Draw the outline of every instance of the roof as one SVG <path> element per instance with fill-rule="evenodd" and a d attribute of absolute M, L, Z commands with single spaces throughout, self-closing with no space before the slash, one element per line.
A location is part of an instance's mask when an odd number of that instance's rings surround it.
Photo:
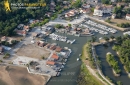
<path fill-rule="evenodd" d="M 55 50 L 57 52 L 59 52 L 63 49 L 59 46 L 57 46 Z"/>
<path fill-rule="evenodd" d="M 6 35 L 5 37 L 4 35 L 1 39 L 1 41 L 6 41 L 7 39 Z"/>
<path fill-rule="evenodd" d="M 53 44 L 50 48 L 51 50 L 55 50 L 56 48 L 55 44 L 54 46 Z"/>
<path fill-rule="evenodd" d="M 54 53 L 51 57 L 51 58 L 58 59 L 60 57 L 58 56 L 55 54 Z"/>
<path fill-rule="evenodd" d="M 51 65 L 55 65 L 55 62 L 53 61 L 47 61 L 46 64 Z"/>
<path fill-rule="evenodd" d="M 39 34 L 35 32 L 34 32 L 33 31 L 32 36 L 36 36 L 35 37 Z"/>
<path fill-rule="evenodd" d="M 23 34 L 21 35 L 26 34 L 26 31 L 24 30 L 16 30 L 17 34 Z"/>

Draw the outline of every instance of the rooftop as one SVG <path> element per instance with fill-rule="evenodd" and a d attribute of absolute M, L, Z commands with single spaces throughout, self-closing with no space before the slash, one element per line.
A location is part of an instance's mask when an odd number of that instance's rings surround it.
<path fill-rule="evenodd" d="M 46 64 L 49 65 L 55 65 L 55 62 L 53 61 L 47 61 Z"/>

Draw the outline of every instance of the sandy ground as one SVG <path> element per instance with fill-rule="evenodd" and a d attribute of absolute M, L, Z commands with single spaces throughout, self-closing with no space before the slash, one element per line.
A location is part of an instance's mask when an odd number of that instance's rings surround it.
<path fill-rule="evenodd" d="M 34 44 L 29 44 L 31 45 L 24 45 L 18 50 L 16 54 L 20 56 L 24 56 L 33 58 L 42 59 L 42 57 L 43 55 L 46 59 L 50 54 L 50 52 L 44 48 L 42 47 L 35 46 Z"/>
<path fill-rule="evenodd" d="M 125 19 L 111 19 L 112 24 L 116 25 L 117 24 L 126 23 L 130 23 L 130 21 Z"/>
<path fill-rule="evenodd" d="M 26 68 L 20 67 L 8 66 L 10 67 L 4 66 L 0 66 L 0 85 L 45 85 L 45 83 L 47 78 L 39 75 L 30 74 L 28 73 Z"/>

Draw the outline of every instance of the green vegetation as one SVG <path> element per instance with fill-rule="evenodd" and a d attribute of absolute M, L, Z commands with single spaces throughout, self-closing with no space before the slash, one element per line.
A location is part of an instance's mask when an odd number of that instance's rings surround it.
<path fill-rule="evenodd" d="M 105 20 L 106 22 L 111 23 L 111 18 L 109 18 Z"/>
<path fill-rule="evenodd" d="M 130 2 L 130 0 L 117 0 L 117 2 L 126 2 L 126 3 Z"/>
<path fill-rule="evenodd" d="M 41 26 L 47 23 L 48 22 L 50 21 L 48 20 L 53 20 L 58 16 L 56 15 L 60 12 L 61 13 L 64 9 L 65 8 L 60 6 L 62 6 L 62 2 L 61 1 L 53 0 L 54 1 L 56 6 L 55 8 L 56 8 L 55 12 L 52 12 L 51 9 L 50 4 L 51 0 L 9 0 L 9 3 L 17 3 L 17 2 L 21 3 L 19 2 L 24 3 L 44 3 L 42 4 L 46 3 L 46 6 L 38 8 L 39 9 L 27 9 L 29 8 L 25 9 L 11 9 L 11 11 L 6 11 L 4 7 L 4 0 L 1 0 L 0 3 L 0 35 L 11 36 L 15 35 L 16 33 L 15 34 L 14 30 L 17 26 L 17 25 L 22 23 L 24 24 L 28 24 L 29 19 L 36 19 L 40 20 L 40 22 L 32 24 L 31 23 L 30 27 L 40 26 L 39 25 Z M 51 12 L 51 17 L 49 17 L 46 15 L 45 14 L 49 12 Z"/>
<path fill-rule="evenodd" d="M 117 81 L 117 83 L 116 81 L 117 85 L 123 85 L 121 81 Z"/>
<path fill-rule="evenodd" d="M 5 53 L 4 57 L 2 58 L 6 59 L 10 57 L 10 54 L 9 53 Z"/>
<path fill-rule="evenodd" d="M 129 35 L 125 35 L 122 37 L 118 37 L 116 38 L 116 42 L 117 44 L 113 46 L 113 48 L 112 49 L 116 51 L 116 53 L 117 51 L 120 59 L 120 60 L 124 66 L 125 70 L 128 72 L 130 72 L 130 61 L 129 57 L 130 53 L 130 36 Z"/>
<path fill-rule="evenodd" d="M 106 59 L 110 66 L 112 67 L 116 74 L 120 74 L 121 70 L 118 65 L 118 61 L 116 61 L 116 60 L 112 54 L 107 54 Z"/>
<path fill-rule="evenodd" d="M 88 44 L 86 48 L 86 50 L 88 57 L 89 63 L 92 68 L 96 68 L 96 67 L 93 56 L 92 55 L 92 47 L 90 42 L 88 42 Z"/>
<path fill-rule="evenodd" d="M 56 23 L 55 28 L 61 29 L 59 28 L 63 28 L 65 27 L 61 24 L 57 24 Z"/>
<path fill-rule="evenodd" d="M 92 75 L 84 64 L 84 62 L 81 66 L 80 74 L 78 78 L 78 84 L 76 85 L 105 85 L 103 84 L 96 78 Z"/>
<path fill-rule="evenodd" d="M 104 40 L 108 42 L 109 40 L 109 38 L 107 37 L 103 37 Z"/>
<path fill-rule="evenodd" d="M 110 0 L 102 0 L 100 1 L 104 4 L 109 4 L 110 6 L 111 2 Z"/>
<path fill-rule="evenodd" d="M 71 2 L 72 8 L 77 8 L 81 7 L 82 3 L 81 0 L 77 0 L 75 1 L 71 0 L 73 1 Z"/>
<path fill-rule="evenodd" d="M 130 23 L 120 23 L 122 24 L 117 24 L 118 28 L 119 27 L 125 28 L 130 27 Z"/>

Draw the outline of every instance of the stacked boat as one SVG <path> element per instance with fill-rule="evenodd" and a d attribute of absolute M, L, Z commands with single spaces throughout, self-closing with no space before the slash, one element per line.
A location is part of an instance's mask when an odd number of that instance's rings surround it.
<path fill-rule="evenodd" d="M 89 20 L 85 22 L 85 23 L 93 26 L 101 29 L 112 33 L 116 33 L 118 31 L 116 29 L 107 27 L 107 26 L 100 24 L 97 23 L 93 21 Z"/>

